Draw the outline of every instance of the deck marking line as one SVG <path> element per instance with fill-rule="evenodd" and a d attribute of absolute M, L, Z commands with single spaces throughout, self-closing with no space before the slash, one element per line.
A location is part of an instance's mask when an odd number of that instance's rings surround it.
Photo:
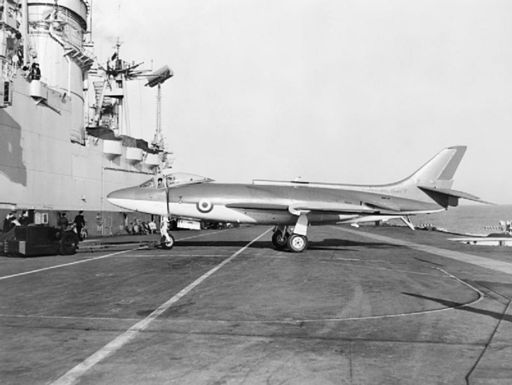
<path fill-rule="evenodd" d="M 26 315 L 20 314 L 0 314 L 0 318 L 8 318 L 31 319 L 39 319 L 62 320 L 67 320 L 90 321 L 136 321 L 140 320 L 136 318 L 125 318 L 103 317 L 91 317 L 69 316 L 51 316 L 47 315 L 27 314 Z"/>
<path fill-rule="evenodd" d="M 503 273 L 512 274 L 512 263 L 494 260 L 486 257 L 482 257 L 461 252 L 438 248 L 433 246 L 419 244 L 408 241 L 402 240 L 380 235 L 373 234 L 362 231 L 358 231 L 332 226 L 336 229 L 356 235 L 390 243 L 403 246 L 420 251 L 471 264 Z"/>
<path fill-rule="evenodd" d="M 195 258 L 199 257 L 210 258 L 223 258 L 228 257 L 228 255 L 218 254 L 208 254 L 204 255 L 198 254 L 146 254 L 130 254 L 126 255 L 118 256 L 118 258 L 168 258 L 166 259 L 173 258 Z"/>
<path fill-rule="evenodd" d="M 340 318 L 311 319 L 294 320 L 290 323 L 306 322 L 304 323 L 323 321 L 328 322 L 351 321 L 369 320 L 390 318 L 394 318 L 429 314 L 441 312 L 449 310 L 457 309 L 474 305 L 481 301 L 485 297 L 482 291 L 452 274 L 440 268 L 435 268 L 452 279 L 453 279 L 477 293 L 478 297 L 474 300 L 467 303 L 457 305 L 457 306 L 441 308 L 440 309 L 424 310 L 407 313 L 403 313 L 356 317 Z"/>
<path fill-rule="evenodd" d="M 136 337 L 149 326 L 148 325 L 196 287 L 235 258 L 242 253 L 254 243 L 268 233 L 272 229 L 268 229 L 251 241 L 228 258 L 197 279 L 160 306 L 145 318 L 135 324 L 126 331 L 104 346 L 56 380 L 50 385 L 69 385 L 76 384 L 79 379 L 90 369 L 100 362 L 113 354 Z"/>
<path fill-rule="evenodd" d="M 59 268 L 78 264 L 102 259 L 107 258 L 121 254 L 140 249 L 138 245 L 138 247 L 127 250 L 120 251 L 113 253 L 101 256 L 86 259 L 67 263 L 63 264 L 56 265 L 43 268 L 29 271 L 0 277 L 0 281 L 3 280 L 16 277 L 45 271 Z M 185 240 L 204 236 L 211 235 L 221 232 L 222 231 L 211 232 L 213 233 L 200 234 L 175 240 L 178 241 Z"/>
<path fill-rule="evenodd" d="M 45 271 L 74 265 L 83 263 L 102 259 L 111 257 L 116 255 L 133 251 L 138 249 L 138 247 L 133 249 L 121 251 L 105 255 L 81 260 L 52 266 L 24 272 L 0 277 L 0 280 L 3 280 L 7 279 L 36 273 Z"/>
<path fill-rule="evenodd" d="M 187 240 L 189 239 L 196 238 L 219 233 L 226 230 L 220 230 L 215 232 L 203 233 L 199 234 L 182 238 L 178 239 L 177 238 L 174 240 L 178 241 Z M 138 243 L 136 242 L 125 243 L 119 242 L 121 243 L 107 243 L 103 245 L 100 244 L 98 247 L 104 246 L 106 247 L 111 246 L 109 247 L 116 246 L 122 246 L 130 244 Z M 96 247 L 93 245 L 87 245 L 84 243 L 89 242 L 94 242 L 91 240 L 89 241 L 85 240 L 87 241 L 83 241 L 83 247 Z M 142 242 L 137 242 L 140 243 L 158 243 L 158 240 L 157 242 L 153 241 L 140 241 Z M 143 247 L 148 245 L 144 244 Z"/>

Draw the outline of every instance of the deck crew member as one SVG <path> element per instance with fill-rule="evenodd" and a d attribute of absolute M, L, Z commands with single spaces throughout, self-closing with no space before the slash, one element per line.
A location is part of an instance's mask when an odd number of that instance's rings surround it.
<path fill-rule="evenodd" d="M 80 241 L 84 240 L 83 239 L 82 233 L 82 229 L 84 228 L 86 223 L 83 215 L 83 211 L 81 209 L 75 217 L 73 223 L 75 224 L 77 233 Z"/>
<path fill-rule="evenodd" d="M 152 220 L 148 223 L 148 225 L 150 234 L 152 234 L 156 233 L 157 227 L 156 223 Z"/>
<path fill-rule="evenodd" d="M 28 211 L 26 210 L 24 210 L 19 218 L 19 221 L 20 225 L 25 226 L 29 225 L 31 221 L 29 215 Z"/>
<path fill-rule="evenodd" d="M 15 217 L 12 212 L 9 212 L 6 216 L 3 223 L 3 232 L 6 233 L 8 232 L 14 227 L 13 220 Z"/>
<path fill-rule="evenodd" d="M 39 65 L 40 64 L 33 62 L 30 69 L 30 76 L 31 80 L 40 80 L 41 78 L 41 71 Z"/>
<path fill-rule="evenodd" d="M 63 231 L 65 231 L 67 228 L 69 224 L 69 222 L 65 212 L 64 212 L 60 214 L 58 221 L 58 227 Z"/>

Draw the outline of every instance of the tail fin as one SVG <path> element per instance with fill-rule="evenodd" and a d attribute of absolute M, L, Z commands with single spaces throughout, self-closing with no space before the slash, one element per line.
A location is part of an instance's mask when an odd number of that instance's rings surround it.
<path fill-rule="evenodd" d="M 454 181 L 454 175 L 466 151 L 467 146 L 452 146 L 444 149 L 436 155 L 413 174 L 409 177 L 396 184 L 405 189 L 410 196 L 421 200 L 426 198 L 427 196 L 441 206 L 446 208 L 450 206 L 457 206 L 459 199 L 465 199 L 475 201 L 481 203 L 488 203 L 473 195 L 459 191 L 451 189 Z"/>
<path fill-rule="evenodd" d="M 451 188 L 454 181 L 453 177 L 466 151 L 467 147 L 465 146 L 452 146 L 444 149 L 436 155 L 413 174 L 400 183 L 412 184 L 411 183 L 417 186 L 426 186 L 436 188 Z"/>

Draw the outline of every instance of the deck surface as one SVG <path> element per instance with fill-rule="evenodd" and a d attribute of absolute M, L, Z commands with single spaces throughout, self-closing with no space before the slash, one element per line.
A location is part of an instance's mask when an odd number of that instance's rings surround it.
<path fill-rule="evenodd" d="M 443 234 L 386 227 L 353 229 L 345 227 L 323 226 L 309 229 L 310 249 L 299 254 L 272 249 L 270 227 L 244 227 L 222 231 L 178 232 L 176 246 L 170 251 L 128 245 L 126 249 L 33 258 L 0 258 L 0 384 L 10 384 L 416 384 L 511 384 L 512 375 L 512 269 L 510 248 L 474 247 L 448 241 Z"/>

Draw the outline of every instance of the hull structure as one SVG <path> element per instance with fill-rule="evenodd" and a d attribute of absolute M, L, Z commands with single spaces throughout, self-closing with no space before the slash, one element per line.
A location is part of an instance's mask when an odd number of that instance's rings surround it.
<path fill-rule="evenodd" d="M 81 114 L 83 110 L 75 111 L 65 102 L 59 101 L 59 113 L 42 104 L 37 104 L 30 95 L 30 83 L 20 76 L 14 82 L 13 106 L 0 110 L 0 213 L 3 218 L 10 211 L 33 210 L 35 220 L 41 223 L 56 224 L 58 212 L 86 211 L 87 223 L 94 223 L 89 229 L 91 235 L 106 235 L 120 233 L 130 219 L 145 218 L 141 215 L 124 215 L 123 210 L 111 205 L 105 198 L 110 191 L 129 185 L 142 183 L 153 175 L 153 169 L 144 164 L 127 159 L 128 147 L 122 146 L 120 155 L 108 154 L 108 141 L 96 138 L 87 138 L 84 145 L 70 141 L 70 130 L 73 113 Z"/>
<path fill-rule="evenodd" d="M 21 13 L 17 19 L 28 18 L 25 32 L 22 23 L 10 20 L 3 13 L 0 23 L 0 62 L 1 66 L 0 83 L 0 133 L 0 215 L 4 218 L 9 211 L 29 210 L 33 223 L 56 225 L 58 213 L 67 212 L 71 220 L 78 210 L 84 210 L 90 235 L 108 235 L 122 232 L 130 221 L 149 219 L 147 215 L 128 213 L 106 201 L 107 193 L 128 185 L 139 184 L 153 176 L 160 163 L 161 153 L 137 145 L 134 137 L 128 142 L 119 127 L 101 126 L 114 134 L 107 138 L 87 134 L 91 124 L 97 128 L 104 123 L 99 118 L 104 109 L 114 107 L 108 123 L 114 125 L 113 117 L 122 109 L 122 94 L 119 89 L 125 79 L 108 77 L 102 80 L 103 88 L 99 91 L 94 88 L 91 68 L 93 61 L 90 49 L 85 43 L 86 23 L 89 5 L 83 0 L 59 2 L 59 6 L 33 0 L 25 3 L 25 7 L 12 9 Z M 118 99 L 108 99 L 114 93 Z M 39 73 L 33 71 L 35 64 Z"/>

